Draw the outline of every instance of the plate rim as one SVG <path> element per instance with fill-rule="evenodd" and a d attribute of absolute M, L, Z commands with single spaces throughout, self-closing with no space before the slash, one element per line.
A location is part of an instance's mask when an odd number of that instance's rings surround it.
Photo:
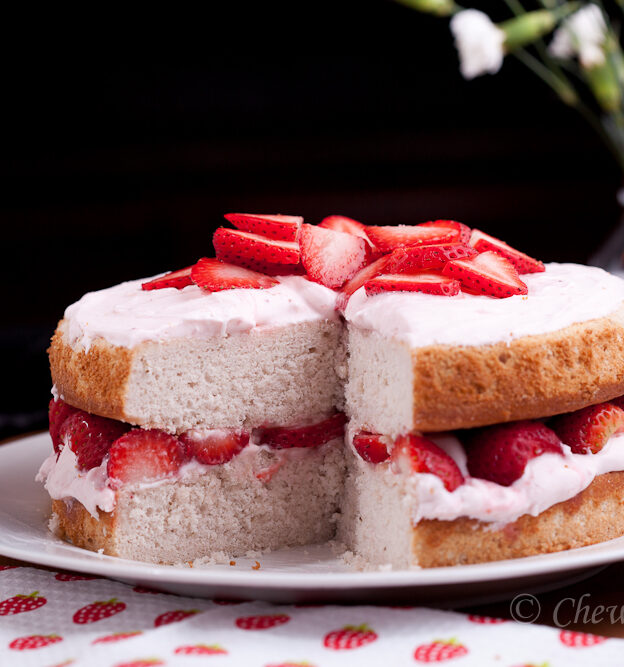
<path fill-rule="evenodd" d="M 49 530 L 46 537 L 57 546 L 61 543 L 68 553 L 57 554 L 16 548 L 7 543 L 6 536 L 11 534 L 11 526 L 6 524 L 7 513 L 3 508 L 2 484 L 0 486 L 0 554 L 32 564 L 71 570 L 117 578 L 137 578 L 158 583 L 193 584 L 260 588 L 313 590 L 323 588 L 341 590 L 356 589 L 396 588 L 408 586 L 428 587 L 451 586 L 492 582 L 513 578 L 519 579 L 557 573 L 561 574 L 612 563 L 624 559 L 624 537 L 580 548 L 522 558 L 468 565 L 383 571 L 301 572 L 273 572 L 261 569 L 256 571 L 212 569 L 208 566 L 195 568 L 171 565 L 161 565 L 129 560 L 88 551 L 60 541 Z M 3 459 L 22 455 L 26 464 L 33 464 L 33 477 L 42 459 L 33 460 L 48 433 L 40 432 L 19 437 L 0 446 L 0 478 L 6 473 Z"/>

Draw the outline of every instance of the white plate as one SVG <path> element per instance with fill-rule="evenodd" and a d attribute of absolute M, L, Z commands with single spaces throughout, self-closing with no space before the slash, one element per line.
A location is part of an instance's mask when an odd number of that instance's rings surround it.
<path fill-rule="evenodd" d="M 584 578 L 607 564 L 624 559 L 624 538 L 584 548 L 527 558 L 483 564 L 417 570 L 361 572 L 352 571 L 325 545 L 277 551 L 260 557 L 260 570 L 252 570 L 253 559 L 237 558 L 235 566 L 217 565 L 195 568 L 153 565 L 102 555 L 77 548 L 58 539 L 47 528 L 50 500 L 42 485 L 34 481 L 35 474 L 52 446 L 46 433 L 27 437 L 0 447 L 0 554 L 49 567 L 91 573 L 184 595 L 238 599 L 258 599 L 288 603 L 331 601 L 336 602 L 386 601 L 444 605 L 474 604 L 509 597 L 518 592 L 546 590 Z"/>

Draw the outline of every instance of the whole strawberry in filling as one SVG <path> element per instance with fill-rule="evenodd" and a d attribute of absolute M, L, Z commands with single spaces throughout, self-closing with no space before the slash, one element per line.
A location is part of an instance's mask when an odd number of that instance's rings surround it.
<path fill-rule="evenodd" d="M 563 443 L 569 446 L 573 452 L 579 454 L 596 453 L 602 449 L 612 435 L 624 432 L 624 410 L 613 403 L 606 402 L 581 409 L 577 411 L 554 418 L 550 424 Z"/>
<path fill-rule="evenodd" d="M 110 449 L 114 441 L 128 431 L 130 426 L 122 422 L 105 418 L 82 411 L 76 411 L 65 419 L 59 430 L 59 438 L 61 442 L 61 447 L 66 443 L 77 457 L 77 465 L 80 470 L 89 470 L 100 465 L 104 457 Z"/>
<path fill-rule="evenodd" d="M 133 429 L 115 441 L 111 447 L 107 470 L 112 488 L 118 488 L 126 484 L 146 483 L 172 477 L 178 472 L 182 464 L 188 460 L 188 455 L 184 446 L 177 437 L 156 429 L 150 430 Z"/>
<path fill-rule="evenodd" d="M 543 454 L 549 453 L 563 455 L 563 451 L 560 440 L 555 432 L 540 422 L 534 421 L 517 421 L 478 429 L 469 434 L 466 439 L 467 449 L 467 467 L 471 476 L 491 481 L 504 486 L 509 486 L 522 476 L 529 461 Z"/>
<path fill-rule="evenodd" d="M 63 445 L 59 432 L 65 420 L 70 416 L 79 411 L 59 398 L 57 399 L 52 399 L 49 404 L 49 431 L 52 439 L 54 450 L 58 455 Z"/>
<path fill-rule="evenodd" d="M 194 458 L 199 462 L 206 465 L 214 465 L 226 463 L 243 450 L 249 442 L 249 433 L 244 431 L 219 430 L 201 431 L 192 430 L 188 431 L 179 436 L 179 440 L 186 448 L 187 455 Z"/>
<path fill-rule="evenodd" d="M 392 453 L 392 460 L 402 468 L 407 464 L 409 471 L 416 473 L 429 473 L 435 475 L 441 479 L 447 491 L 452 492 L 464 483 L 464 478 L 456 463 L 446 452 L 433 442 L 422 436 L 410 434 L 400 436 L 396 439 Z"/>

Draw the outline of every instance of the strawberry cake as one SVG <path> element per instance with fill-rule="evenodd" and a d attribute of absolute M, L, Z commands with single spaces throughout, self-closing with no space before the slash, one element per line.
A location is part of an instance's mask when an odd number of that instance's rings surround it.
<path fill-rule="evenodd" d="M 85 295 L 65 311 L 49 350 L 54 389 L 50 409 L 51 452 L 38 475 L 52 498 L 52 530 L 75 545 L 130 559 L 167 563 L 219 558 L 336 539 L 365 566 L 432 567 L 519 557 L 591 544 L 624 535 L 624 281 L 596 268 L 569 264 L 543 264 L 497 239 L 456 221 L 440 220 L 408 226 L 367 226 L 343 216 L 330 216 L 317 225 L 305 224 L 299 216 L 227 214 L 230 224 L 214 232 L 215 258 L 204 257 L 192 266 L 147 280 L 132 281 Z"/>

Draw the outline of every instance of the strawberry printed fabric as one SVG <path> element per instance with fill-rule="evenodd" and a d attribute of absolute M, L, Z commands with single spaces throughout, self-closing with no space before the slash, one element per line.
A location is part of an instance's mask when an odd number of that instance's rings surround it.
<path fill-rule="evenodd" d="M 231 603 L 163 594 L 101 578 L 51 572 L 35 568 L 0 566 L 0 666 L 5 667 L 190 667 L 197 665 L 260 667 L 408 666 L 433 665 L 495 667 L 624 665 L 624 640 L 609 638 L 446 611 L 412 607 L 279 605 L 261 602 Z"/>

